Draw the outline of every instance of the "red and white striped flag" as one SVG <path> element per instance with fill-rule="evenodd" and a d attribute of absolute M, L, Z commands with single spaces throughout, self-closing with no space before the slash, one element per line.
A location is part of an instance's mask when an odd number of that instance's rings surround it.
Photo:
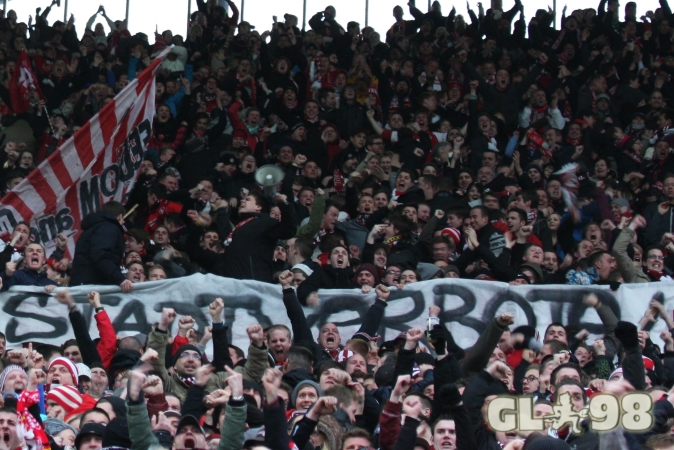
<path fill-rule="evenodd" d="M 30 224 L 34 239 L 46 247 L 48 255 L 55 246 L 55 238 L 59 232 L 68 236 L 68 253 L 72 255 L 82 219 L 88 214 L 99 210 L 101 205 L 108 201 L 115 200 L 125 203 L 137 178 L 151 134 L 152 123 L 155 110 L 155 78 L 164 57 L 170 49 L 166 49 L 140 74 L 95 116 L 34 170 L 17 186 L 0 200 L 0 234 L 11 231 L 20 220 Z"/>
<path fill-rule="evenodd" d="M 22 114 L 30 108 L 31 104 L 31 94 L 36 93 L 41 100 L 43 97 L 38 80 L 32 68 L 30 60 L 25 50 L 21 50 L 9 86 L 11 104 L 14 114 Z"/>

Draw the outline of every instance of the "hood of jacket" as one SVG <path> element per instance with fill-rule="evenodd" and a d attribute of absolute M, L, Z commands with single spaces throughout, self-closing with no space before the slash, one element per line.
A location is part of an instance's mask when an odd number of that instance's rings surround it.
<path fill-rule="evenodd" d="M 89 214 L 82 220 L 82 231 L 107 222 L 114 224 L 118 227 L 124 232 L 123 228 L 116 218 L 112 214 L 102 211 L 97 212 Z"/>

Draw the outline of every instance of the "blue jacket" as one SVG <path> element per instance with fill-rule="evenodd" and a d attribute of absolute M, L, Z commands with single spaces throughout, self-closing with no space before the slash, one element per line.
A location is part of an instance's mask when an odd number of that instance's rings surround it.
<path fill-rule="evenodd" d="M 56 282 L 48 278 L 45 271 L 39 272 L 26 268 L 18 270 L 10 277 L 7 276 L 5 271 L 2 271 L 3 286 L 1 291 L 6 291 L 12 286 L 38 286 L 59 285 Z"/>

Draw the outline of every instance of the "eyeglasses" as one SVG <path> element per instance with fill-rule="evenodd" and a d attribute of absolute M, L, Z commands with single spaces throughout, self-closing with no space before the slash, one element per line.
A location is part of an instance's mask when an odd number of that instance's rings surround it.
<path fill-rule="evenodd" d="M 387 276 L 388 275 L 391 274 L 396 275 L 400 275 L 401 273 L 401 271 L 390 270 L 386 271 Z"/>
<path fill-rule="evenodd" d="M 182 359 L 185 360 L 189 359 L 200 360 L 201 358 L 201 356 L 197 353 L 189 353 L 185 352 L 180 355 L 181 360 Z"/>
<path fill-rule="evenodd" d="M 648 255 L 647 259 L 654 259 L 663 260 L 666 258 L 662 255 L 655 255 L 651 254 L 653 255 Z"/>
<path fill-rule="evenodd" d="M 531 375 L 527 377 L 524 377 L 522 380 L 522 382 L 527 382 L 531 383 L 535 381 L 538 381 L 538 377 Z"/>

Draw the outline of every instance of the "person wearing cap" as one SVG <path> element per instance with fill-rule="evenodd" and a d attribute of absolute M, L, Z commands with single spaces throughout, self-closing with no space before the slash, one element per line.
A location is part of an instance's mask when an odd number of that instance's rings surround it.
<path fill-rule="evenodd" d="M 89 394 L 91 389 L 91 379 L 92 375 L 89 367 L 82 363 L 77 363 L 76 365 L 79 377 L 78 378 L 78 386 L 80 386 L 81 391 L 85 394 Z"/>
<path fill-rule="evenodd" d="M 53 384 L 55 386 L 60 385 L 77 387 L 78 385 L 79 374 L 76 365 L 71 361 L 63 357 L 57 357 L 50 362 L 47 373 L 47 380 L 46 382 L 48 386 Z"/>
<path fill-rule="evenodd" d="M 28 378 L 26 373 L 22 367 L 14 364 L 9 364 L 0 374 L 0 393 L 4 394 L 7 393 L 12 393 L 19 394 L 26 389 L 28 382 Z"/>
<path fill-rule="evenodd" d="M 154 327 L 148 338 L 147 348 L 157 352 L 157 358 L 150 361 L 153 368 L 161 378 L 165 393 L 174 393 L 184 403 L 189 387 L 194 384 L 197 369 L 202 366 L 202 352 L 195 345 L 186 345 L 179 348 L 175 353 L 172 364 L 173 370 L 171 375 L 166 369 L 166 349 L 169 339 L 168 331 L 176 316 L 175 310 L 164 307 L 160 322 Z M 254 325 L 246 329 L 252 344 L 248 348 L 248 356 L 245 366 L 236 370 L 242 372 L 246 379 L 258 382 L 261 378 L 267 365 L 267 348 L 264 342 L 264 333 L 260 325 Z M 219 371 L 211 375 L 207 389 L 210 392 L 221 387 L 228 373 Z M 224 357 L 220 355 L 214 355 L 214 363 Z"/>
<path fill-rule="evenodd" d="M 52 438 L 55 444 L 63 448 L 68 447 L 72 447 L 75 443 L 77 432 L 74 428 L 64 422 L 63 420 L 55 418 L 49 418 L 43 422 L 43 427 L 47 435 Z"/>
<path fill-rule="evenodd" d="M 518 272 L 523 274 L 529 278 L 529 284 L 541 284 L 544 279 L 542 270 L 539 264 L 533 263 L 526 263 L 519 266 Z"/>
<path fill-rule="evenodd" d="M 80 407 L 82 403 L 82 397 L 76 388 L 72 386 L 63 385 L 54 387 L 50 390 L 46 397 L 46 410 L 48 418 L 64 420 L 67 414 Z"/>
<path fill-rule="evenodd" d="M 102 448 L 103 437 L 105 430 L 105 424 L 93 423 L 83 424 L 75 440 L 75 448 L 78 450 L 98 450 Z"/>

